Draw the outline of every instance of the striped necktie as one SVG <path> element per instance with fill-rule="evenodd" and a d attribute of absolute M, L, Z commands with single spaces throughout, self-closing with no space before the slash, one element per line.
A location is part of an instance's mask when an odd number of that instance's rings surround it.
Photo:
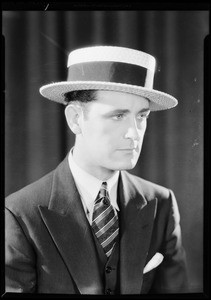
<path fill-rule="evenodd" d="M 109 195 L 107 189 L 107 183 L 103 181 L 101 188 L 97 197 L 95 201 L 93 215 L 92 227 L 95 234 L 104 250 L 105 254 L 109 257 L 111 253 L 115 243 L 116 242 L 119 231 L 118 221 L 118 217 L 116 212 L 110 202 Z"/>

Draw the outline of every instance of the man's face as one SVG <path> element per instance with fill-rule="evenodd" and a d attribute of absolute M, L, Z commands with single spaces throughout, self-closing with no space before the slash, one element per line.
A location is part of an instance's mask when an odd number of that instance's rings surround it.
<path fill-rule="evenodd" d="M 147 121 L 146 120 L 149 113 L 149 102 L 145 98 L 127 93 L 108 91 L 97 91 L 97 100 L 86 104 L 85 111 L 82 118 L 81 125 L 81 133 L 77 136 L 76 141 L 75 150 L 78 151 L 80 159 L 80 165 L 92 174 L 105 171 L 123 170 L 132 169 L 136 164 L 140 154 Z"/>

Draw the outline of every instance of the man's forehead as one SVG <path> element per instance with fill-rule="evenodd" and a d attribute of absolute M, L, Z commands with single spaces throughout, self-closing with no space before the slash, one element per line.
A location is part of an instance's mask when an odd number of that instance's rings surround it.
<path fill-rule="evenodd" d="M 149 109 L 149 101 L 145 98 L 144 97 L 128 93 L 122 92 L 111 91 L 97 90 L 96 93 L 96 103 L 99 103 L 116 108 L 123 109 L 129 109 L 130 107 L 134 107 L 134 106 L 138 108 Z"/>

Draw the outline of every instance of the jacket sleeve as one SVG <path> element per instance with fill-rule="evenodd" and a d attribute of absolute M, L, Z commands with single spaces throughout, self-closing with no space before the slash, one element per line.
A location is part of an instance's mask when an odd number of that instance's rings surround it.
<path fill-rule="evenodd" d="M 169 211 L 167 224 L 166 225 L 165 236 L 162 247 L 161 252 L 164 256 L 164 260 L 163 261 L 156 272 L 150 292 L 151 293 L 164 293 L 162 294 L 171 293 L 188 293 L 188 281 L 186 260 L 186 256 L 185 251 L 182 245 L 181 229 L 180 224 L 180 216 L 176 200 L 173 192 L 170 190 L 170 196 L 168 200 L 169 206 L 168 211 Z"/>
<path fill-rule="evenodd" d="M 6 209 L 5 212 L 5 292 L 20 293 L 31 293 L 35 292 L 36 282 L 35 254 L 31 245 L 19 223 L 14 215 L 10 210 Z"/>

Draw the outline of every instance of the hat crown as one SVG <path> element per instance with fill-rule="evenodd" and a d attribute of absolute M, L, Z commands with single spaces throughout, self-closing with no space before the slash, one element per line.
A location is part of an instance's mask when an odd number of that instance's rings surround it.
<path fill-rule="evenodd" d="M 109 61 L 114 62 L 118 62 L 131 64 L 143 67 L 153 72 L 155 71 L 156 60 L 153 56 L 144 52 L 124 47 L 112 46 L 96 46 L 92 47 L 87 47 L 78 49 L 73 51 L 69 53 L 67 67 L 77 64 L 86 62 Z"/>

